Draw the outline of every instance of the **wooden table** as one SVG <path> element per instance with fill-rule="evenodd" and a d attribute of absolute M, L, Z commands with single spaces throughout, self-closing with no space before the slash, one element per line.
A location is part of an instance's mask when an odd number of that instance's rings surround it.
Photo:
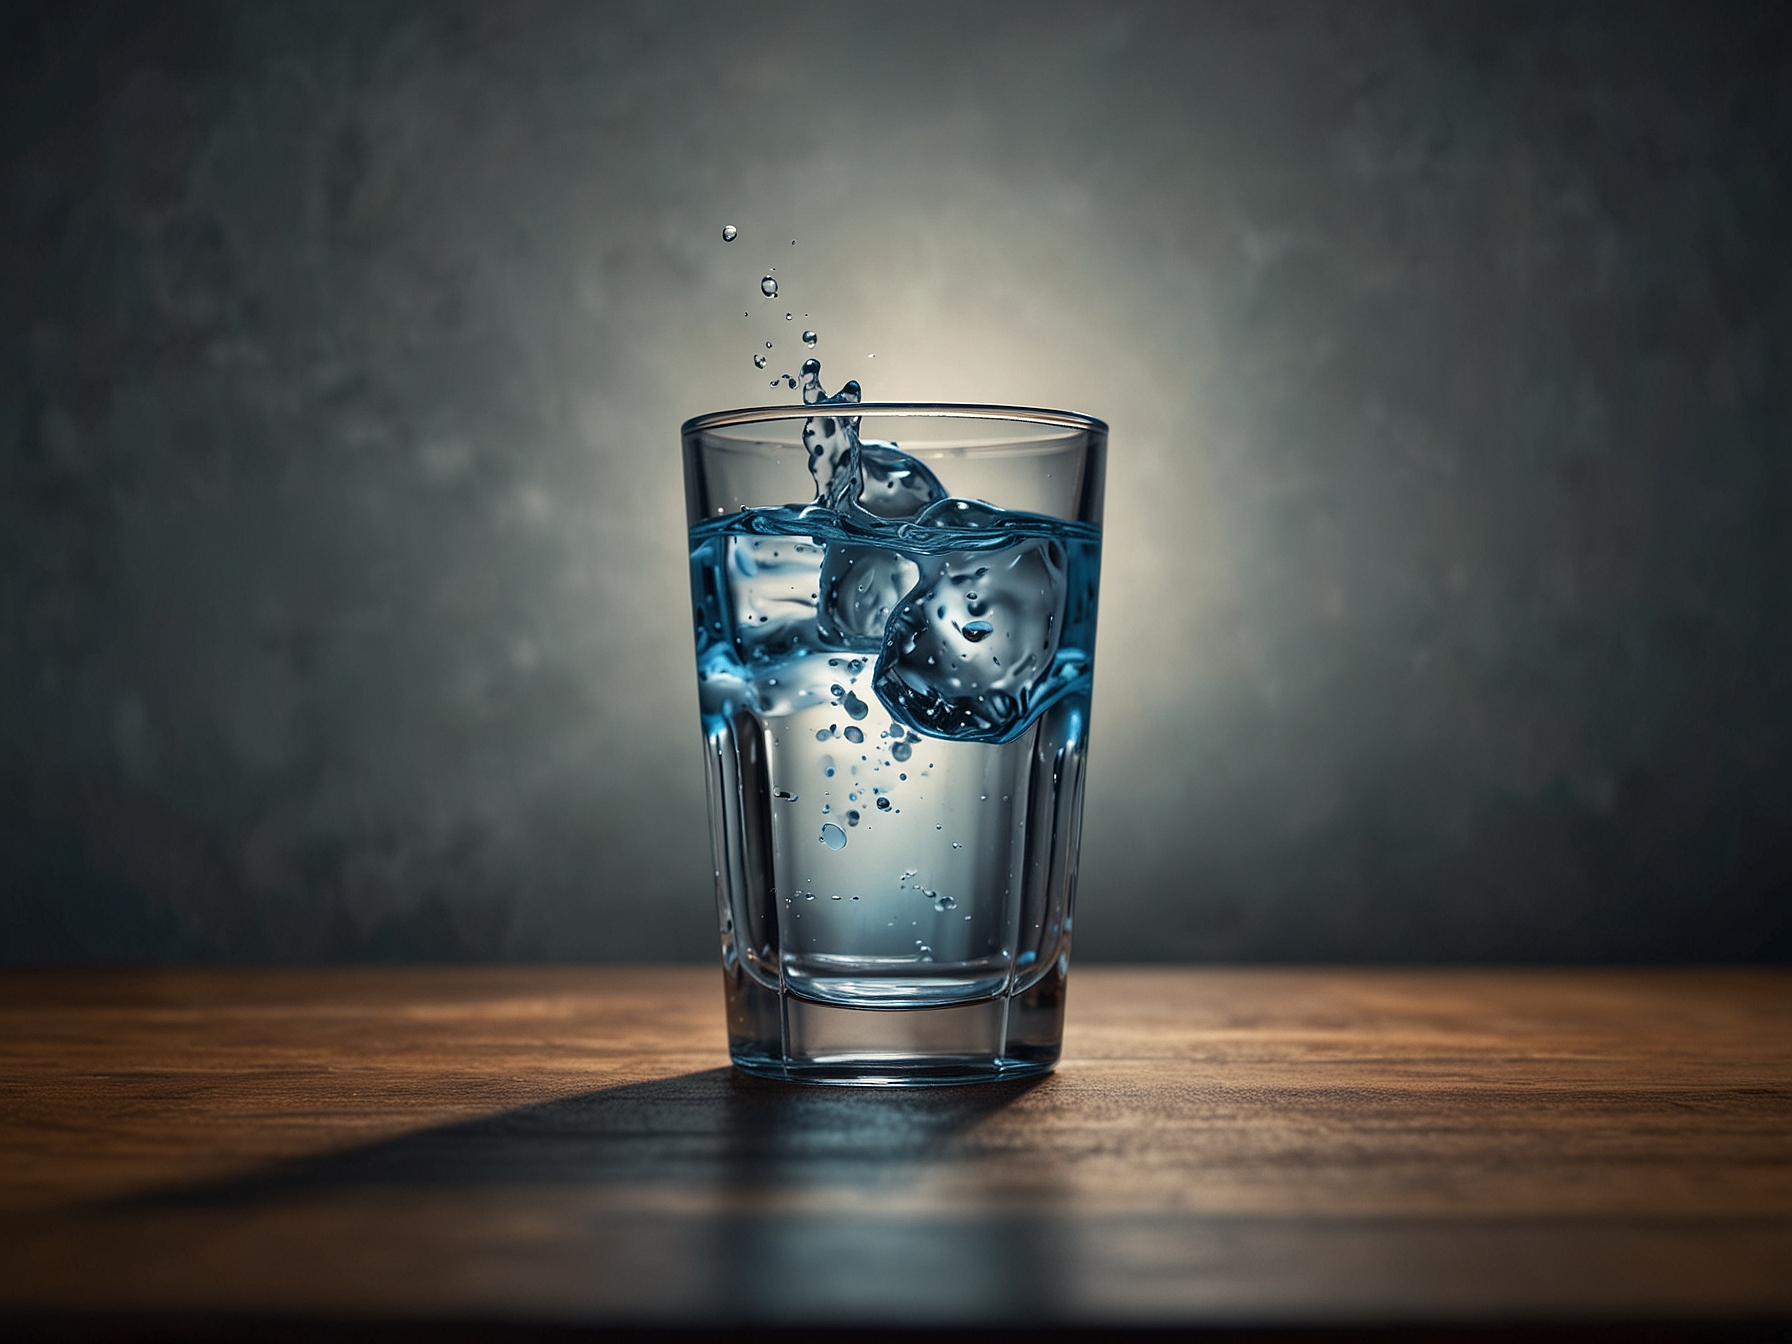
<path fill-rule="evenodd" d="M 1792 1319 L 1792 973 L 1779 971 L 1083 969 L 1074 971 L 1065 1063 L 1038 1083 L 913 1091 L 806 1088 L 745 1080 L 725 1067 L 718 971 L 706 968 L 201 970 L 10 973 L 0 986 L 0 1326 L 55 1335 L 195 1327 L 258 1333 L 413 1321 L 433 1338 L 478 1321 L 531 1329 L 580 1324 L 1328 1325 L 1637 1322 L 1771 1334 Z"/>

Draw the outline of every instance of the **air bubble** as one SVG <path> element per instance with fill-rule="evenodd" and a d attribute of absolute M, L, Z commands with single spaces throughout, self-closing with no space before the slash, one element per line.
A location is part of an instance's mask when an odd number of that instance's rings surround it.
<path fill-rule="evenodd" d="M 837 851 L 843 849 L 847 842 L 846 834 L 840 827 L 832 823 L 824 823 L 821 829 L 819 839 L 832 850 Z M 856 818 L 856 813 L 848 815 Z"/>

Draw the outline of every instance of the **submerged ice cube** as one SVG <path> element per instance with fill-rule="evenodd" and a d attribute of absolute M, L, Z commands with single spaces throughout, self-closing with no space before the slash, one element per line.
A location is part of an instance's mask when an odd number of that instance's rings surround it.
<path fill-rule="evenodd" d="M 735 633 L 742 657 L 752 660 L 789 652 L 793 646 L 807 642 L 807 633 L 816 617 L 817 578 L 823 559 L 823 548 L 796 537 L 730 537 L 727 551 L 728 589 L 732 596 Z"/>
<path fill-rule="evenodd" d="M 885 627 L 897 606 L 918 581 L 919 571 L 914 563 L 895 551 L 836 543 L 829 546 L 820 571 L 820 600 L 815 614 L 817 637 L 825 647 L 866 652 L 876 652 L 883 643 Z"/>
<path fill-rule="evenodd" d="M 1064 622 L 1066 559 L 1063 545 L 1050 538 L 1033 538 L 996 551 L 954 552 L 923 559 L 921 581 L 891 615 L 874 676 L 874 688 L 892 714 L 910 727 L 941 737 L 994 742 L 1008 740 L 1029 721 L 1037 688 L 1053 667 Z"/>

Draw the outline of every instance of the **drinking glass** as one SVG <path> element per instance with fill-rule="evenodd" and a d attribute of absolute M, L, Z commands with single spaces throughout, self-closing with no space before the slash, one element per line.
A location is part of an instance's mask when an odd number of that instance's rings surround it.
<path fill-rule="evenodd" d="M 1106 425 L 1083 414 L 983 405 L 867 403 L 737 410 L 701 416 L 682 426 L 697 659 L 731 1057 L 747 1073 L 810 1082 L 862 1084 L 956 1083 L 1046 1073 L 1059 1059 L 1079 847 L 1097 602 Z"/>

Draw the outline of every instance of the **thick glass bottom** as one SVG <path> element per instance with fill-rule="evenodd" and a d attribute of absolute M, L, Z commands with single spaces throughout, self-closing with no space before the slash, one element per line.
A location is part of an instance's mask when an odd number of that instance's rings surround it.
<path fill-rule="evenodd" d="M 821 1003 L 759 985 L 736 966 L 726 976 L 731 1058 L 736 1067 L 755 1076 L 807 1083 L 870 1086 L 937 1086 L 1025 1078 L 1052 1071 L 1060 1055 L 1065 967 L 1060 963 L 1024 993 L 963 1004 L 925 1008 L 852 1007 Z"/>

